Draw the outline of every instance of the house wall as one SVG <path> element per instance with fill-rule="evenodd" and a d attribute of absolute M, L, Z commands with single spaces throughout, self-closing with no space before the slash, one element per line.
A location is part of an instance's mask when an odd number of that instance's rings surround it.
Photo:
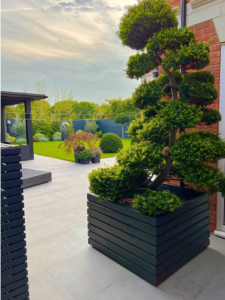
<path fill-rule="evenodd" d="M 198 41 L 209 41 L 209 45 L 211 46 L 210 60 L 211 59 L 210 65 L 205 68 L 205 70 L 211 71 L 215 77 L 216 86 L 220 92 L 220 79 L 221 57 L 221 45 L 225 40 L 225 0 L 187 0 L 186 10 L 187 14 L 186 19 L 187 26 L 194 30 Z M 217 194 L 215 194 L 210 197 L 210 231 L 213 232 L 216 230 L 217 224 Z M 202 125 L 196 128 L 209 130 L 217 134 L 219 133 L 219 124 L 214 124 L 210 127 Z M 218 98 L 210 107 L 219 110 L 219 103 L 220 99 Z M 181 0 L 172 0 L 172 7 L 176 7 L 181 5 Z M 180 20 L 180 14 L 177 15 L 179 22 Z"/>

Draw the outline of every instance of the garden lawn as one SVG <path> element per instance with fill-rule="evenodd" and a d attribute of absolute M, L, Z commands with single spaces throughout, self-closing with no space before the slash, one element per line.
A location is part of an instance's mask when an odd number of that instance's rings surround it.
<path fill-rule="evenodd" d="M 68 156 L 63 150 L 64 149 L 59 149 L 58 146 L 60 145 L 61 141 L 52 141 L 48 142 L 34 142 L 34 154 L 36 154 L 54 158 L 70 161 L 74 161 L 74 153 L 70 153 Z M 101 158 L 105 158 L 112 157 L 116 156 L 116 153 L 103 153 L 101 156 Z M 124 149 L 125 148 L 131 145 L 130 144 L 131 139 L 126 139 L 122 140 Z M 96 143 L 96 147 L 98 147 L 100 141 Z"/>

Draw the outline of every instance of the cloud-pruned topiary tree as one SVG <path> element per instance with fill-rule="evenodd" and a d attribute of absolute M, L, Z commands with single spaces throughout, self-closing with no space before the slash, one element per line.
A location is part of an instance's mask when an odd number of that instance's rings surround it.
<path fill-rule="evenodd" d="M 125 114 L 121 113 L 121 114 L 116 115 L 114 119 L 114 122 L 117 123 L 122 124 L 122 137 L 124 140 L 124 127 L 123 125 L 129 121 L 129 116 Z"/>
<path fill-rule="evenodd" d="M 118 166 L 114 168 L 119 179 L 130 180 L 130 188 L 135 186 L 139 188 L 146 187 L 151 190 L 156 190 L 165 180 L 179 180 L 193 185 L 195 189 L 211 194 L 220 191 L 225 197 L 225 177 L 221 170 L 216 167 L 216 163 L 219 158 L 225 157 L 225 143 L 218 135 L 208 131 L 193 129 L 199 124 L 210 125 L 218 123 L 222 117 L 217 110 L 207 107 L 218 98 L 218 92 L 215 86 L 215 79 L 212 73 L 201 69 L 205 68 L 210 62 L 209 56 L 210 48 L 206 42 L 197 42 L 194 32 L 188 28 L 178 28 L 176 13 L 167 2 L 167 0 L 142 0 L 138 4 L 129 7 L 120 22 L 118 35 L 124 45 L 139 51 L 128 59 L 126 73 L 128 78 L 137 79 L 155 68 L 159 68 L 161 75 L 149 83 L 145 81 L 133 91 L 133 102 L 135 106 L 143 111 L 143 118 L 134 120 L 129 127 L 128 133 L 142 141 L 138 144 L 134 143 L 131 147 L 120 151 L 117 157 Z M 90 176 L 90 187 L 93 192 L 98 194 L 105 199 L 112 195 L 109 190 L 113 183 L 105 190 L 104 181 L 109 179 L 111 172 L 106 170 L 103 175 Z M 113 200 L 117 200 L 123 196 L 124 190 L 121 181 L 118 189 Z M 180 73 L 181 66 L 185 71 L 191 70 L 193 72 Z M 170 96 L 168 101 L 162 100 L 162 96 Z M 179 133 L 180 128 L 184 129 L 184 133 Z M 124 182 L 124 188 L 128 189 L 126 182 Z"/>

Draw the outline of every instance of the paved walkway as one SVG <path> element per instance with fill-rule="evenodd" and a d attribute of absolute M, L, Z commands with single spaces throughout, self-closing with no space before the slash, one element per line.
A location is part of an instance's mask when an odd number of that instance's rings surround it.
<path fill-rule="evenodd" d="M 88 183 L 87 174 L 94 168 L 101 167 L 105 164 L 112 165 L 116 162 L 114 158 L 103 159 L 100 164 L 81 165 L 61 160 L 35 155 L 35 160 L 23 162 L 23 167 L 52 172 L 52 182 L 24 190 L 28 261 L 30 300 L 156 300 L 223 300 L 225 293 L 225 240 L 211 235 L 211 243 L 210 247 L 182 268 L 157 288 L 152 286 L 91 247 L 87 242 L 87 220 L 86 195 L 88 191 Z"/>

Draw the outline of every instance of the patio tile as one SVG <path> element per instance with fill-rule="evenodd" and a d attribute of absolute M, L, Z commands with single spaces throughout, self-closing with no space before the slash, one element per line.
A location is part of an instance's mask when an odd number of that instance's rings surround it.
<path fill-rule="evenodd" d="M 81 225 L 87 226 L 87 214 L 85 210 L 79 209 L 77 209 L 72 211 L 52 217 L 51 219 L 47 219 L 43 220 L 40 222 L 34 222 L 30 224 L 26 227 L 26 231 L 27 243 L 28 247 L 35 243 L 37 243 L 41 241 L 63 233 L 67 232 L 77 226 L 83 226 Z"/>
<path fill-rule="evenodd" d="M 24 196 L 25 209 L 28 208 L 32 208 L 38 206 L 44 205 L 58 201 L 56 198 L 51 196 L 51 193 L 47 193 L 41 196 L 37 195 L 39 196 L 33 195 L 33 196 L 26 194 Z"/>
<path fill-rule="evenodd" d="M 48 269 L 48 273 L 64 288 L 77 300 L 87 300 L 96 295 L 102 291 L 130 273 L 128 271 L 116 263 L 100 253 L 91 247 L 89 247 L 85 252 L 79 255 L 72 259 Z"/>
<path fill-rule="evenodd" d="M 44 216 L 43 216 L 36 211 L 31 208 L 25 206 L 24 212 L 25 210 L 25 215 L 26 225 L 31 223 L 36 222 L 43 220 L 44 220 Z"/>
<path fill-rule="evenodd" d="M 216 279 L 209 287 L 205 289 L 203 293 L 199 295 L 199 297 L 195 300 L 221 300 L 225 298 L 225 275 L 221 275 L 216 278 Z"/>
<path fill-rule="evenodd" d="M 85 197 L 81 196 L 77 197 L 74 197 L 70 199 L 67 199 L 59 201 L 59 199 L 57 198 L 58 201 L 55 201 L 51 203 L 39 206 L 34 207 L 35 212 L 36 212 L 41 216 L 45 218 L 51 218 L 57 215 L 58 215 L 74 210 L 85 207 L 86 208 L 87 206 Z"/>
<path fill-rule="evenodd" d="M 30 299 L 33 300 L 73 300 L 74 298 L 63 288 L 46 272 L 44 272 L 39 275 L 34 277 L 29 278 L 29 287 Z"/>
<path fill-rule="evenodd" d="M 96 296 L 90 299 L 91 300 L 128 300 L 177 300 L 177 299 L 165 292 L 151 285 L 145 281 L 132 274 L 118 281 L 114 284 L 100 293 Z"/>
<path fill-rule="evenodd" d="M 60 263 L 76 256 L 83 252 L 89 247 L 88 243 L 83 241 L 71 233 L 64 234 L 58 235 L 34 244 L 28 247 L 28 270 L 29 276 L 35 275 L 45 271 L 52 266 Z"/>
<path fill-rule="evenodd" d="M 193 300 L 198 299 L 198 297 L 205 290 L 214 282 L 217 277 L 225 272 L 225 240 L 216 237 L 211 234 L 211 242 L 212 246 L 209 246 L 206 250 L 196 257 L 165 281 L 159 287 L 165 291 L 181 300 Z M 222 250 L 220 252 L 213 249 L 213 248 Z M 221 249 L 223 244 L 223 250 Z"/>
<path fill-rule="evenodd" d="M 80 227 L 76 227 L 71 230 L 70 229 L 70 233 L 74 234 L 76 236 L 86 242 L 88 242 L 88 230 L 87 225 Z"/>

